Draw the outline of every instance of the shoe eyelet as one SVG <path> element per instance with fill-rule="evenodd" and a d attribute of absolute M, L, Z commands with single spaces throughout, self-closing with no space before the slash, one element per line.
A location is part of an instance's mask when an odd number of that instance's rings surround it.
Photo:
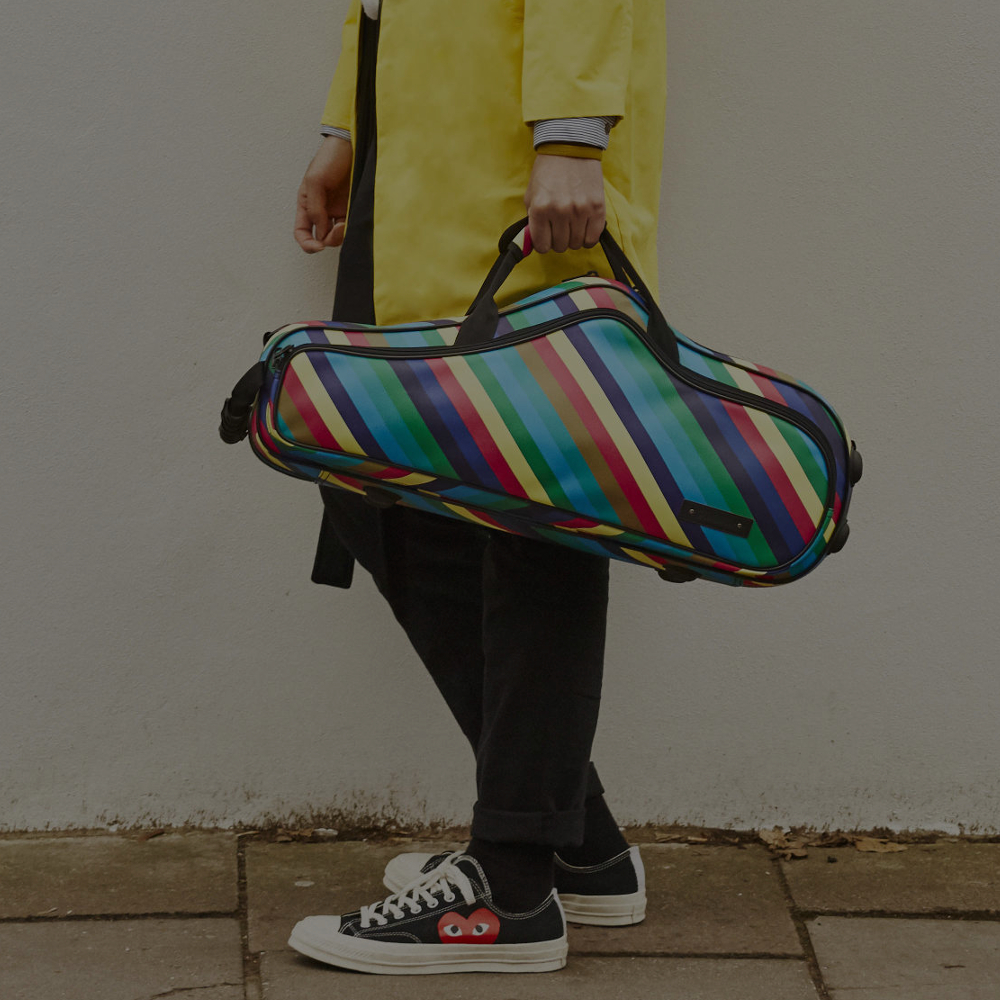
<path fill-rule="evenodd" d="M 444 901 L 448 903 L 453 902 L 457 897 L 453 894 L 450 893 L 443 896 Z"/>
<path fill-rule="evenodd" d="M 432 909 L 436 908 L 439 904 L 437 900 L 433 900 L 435 901 L 428 902 L 424 904 L 427 909 Z"/>

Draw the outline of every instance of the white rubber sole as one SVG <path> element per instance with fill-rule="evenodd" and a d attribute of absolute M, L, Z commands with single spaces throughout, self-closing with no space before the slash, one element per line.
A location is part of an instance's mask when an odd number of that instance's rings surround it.
<path fill-rule="evenodd" d="M 643 922 L 646 914 L 646 898 L 644 873 L 637 846 L 633 846 L 634 860 L 639 879 L 639 890 L 635 893 L 613 896 L 609 895 L 597 896 L 559 893 L 559 898 L 564 910 L 567 922 L 597 926 L 626 926 Z M 394 856 L 386 865 L 383 880 L 384 885 L 392 892 L 399 892 L 417 876 L 422 865 L 433 856 L 429 853 L 411 853 Z"/>
<path fill-rule="evenodd" d="M 568 894 L 560 894 L 559 898 L 563 906 L 567 922 L 600 926 L 626 926 L 642 922 L 646 914 L 646 898 L 644 893 L 633 893 L 624 895 L 613 896 L 609 895 L 595 896 Z"/>
<path fill-rule="evenodd" d="M 438 944 L 410 944 L 372 941 L 331 932 L 330 918 L 311 917 L 299 922 L 294 928 L 287 943 L 300 954 L 330 965 L 361 972 L 398 975 L 463 973 L 474 972 L 531 973 L 557 971 L 566 965 L 568 944 L 565 936 L 550 941 L 506 945 Z"/>
<path fill-rule="evenodd" d="M 629 850 L 637 879 L 637 890 L 633 893 L 617 895 L 587 895 L 560 893 L 559 898 L 563 905 L 567 921 L 579 924 L 602 926 L 627 926 L 643 922 L 646 914 L 646 889 L 645 872 L 638 845 L 632 845 Z"/>

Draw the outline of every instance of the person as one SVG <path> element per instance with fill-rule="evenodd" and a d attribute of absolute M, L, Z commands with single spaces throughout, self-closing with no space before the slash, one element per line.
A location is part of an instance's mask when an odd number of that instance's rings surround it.
<path fill-rule="evenodd" d="M 665 92 L 665 11 L 659 0 L 491 0 L 476 5 L 440 0 L 354 0 L 344 26 L 342 48 L 322 121 L 323 140 L 297 192 L 295 238 L 306 254 L 340 246 L 334 319 L 379 325 L 465 313 L 493 259 L 496 237 L 526 212 L 535 253 L 520 263 L 502 291 L 511 300 L 588 270 L 612 276 L 597 242 L 606 224 L 654 289 Z M 297 951 L 331 965 L 377 973 L 552 971 L 567 962 L 566 921 L 628 925 L 645 916 L 645 888 L 641 860 L 619 831 L 590 758 L 601 692 L 609 581 L 607 559 L 399 506 L 383 510 L 346 491 L 321 486 L 324 510 L 313 580 L 349 587 L 355 561 L 371 574 L 475 752 L 477 794 L 468 848 L 452 855 L 399 855 L 385 869 L 390 896 L 345 915 L 308 917 L 296 924 L 289 942 Z"/>

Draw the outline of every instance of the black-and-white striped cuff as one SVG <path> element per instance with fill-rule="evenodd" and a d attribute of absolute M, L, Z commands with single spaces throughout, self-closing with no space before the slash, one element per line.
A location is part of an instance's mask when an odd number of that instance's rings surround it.
<path fill-rule="evenodd" d="M 618 119 L 613 117 L 596 117 L 540 120 L 534 123 L 533 146 L 537 147 L 545 143 L 568 143 L 588 145 L 607 150 L 610 130 L 616 124 Z M 323 136 L 336 136 L 351 142 L 351 132 L 347 129 L 331 126 L 322 126 L 320 131 Z"/>
<path fill-rule="evenodd" d="M 533 126 L 534 133 L 533 142 L 535 148 L 544 143 L 568 143 L 589 145 L 602 149 L 608 149 L 610 129 L 619 121 L 614 117 L 596 117 L 592 118 L 580 117 L 578 118 L 554 119 L 536 121 Z"/>
<path fill-rule="evenodd" d="M 344 128 L 328 126 L 322 126 L 320 131 L 323 136 L 334 136 L 339 137 L 349 142 L 351 141 L 351 134 L 349 130 Z"/>

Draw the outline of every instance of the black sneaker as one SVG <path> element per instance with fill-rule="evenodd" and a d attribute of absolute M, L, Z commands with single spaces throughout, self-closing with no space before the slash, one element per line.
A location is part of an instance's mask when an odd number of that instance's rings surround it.
<path fill-rule="evenodd" d="M 555 884 L 568 920 L 577 923 L 604 926 L 622 926 L 640 923 L 645 917 L 646 906 L 645 873 L 638 846 L 633 847 L 602 863 L 583 867 L 570 865 L 555 854 Z"/>
<path fill-rule="evenodd" d="M 568 948 L 564 915 L 555 890 L 540 906 L 526 913 L 509 913 L 496 907 L 484 873 L 478 862 L 467 854 L 450 854 L 401 890 L 381 901 L 342 916 L 310 916 L 296 924 L 287 943 L 301 954 L 331 965 L 364 972 L 390 974 L 424 974 L 462 972 L 536 972 L 553 971 L 565 967 Z"/>
<path fill-rule="evenodd" d="M 622 926 L 636 924 L 644 920 L 646 907 L 645 874 L 638 847 L 634 847 L 600 864 L 589 866 L 571 866 L 555 855 L 555 885 L 568 922 L 604 926 Z M 415 879 L 428 874 L 450 857 L 448 853 L 432 854 L 411 853 L 395 856 L 386 866 L 383 882 L 392 891 L 398 892 Z"/>

